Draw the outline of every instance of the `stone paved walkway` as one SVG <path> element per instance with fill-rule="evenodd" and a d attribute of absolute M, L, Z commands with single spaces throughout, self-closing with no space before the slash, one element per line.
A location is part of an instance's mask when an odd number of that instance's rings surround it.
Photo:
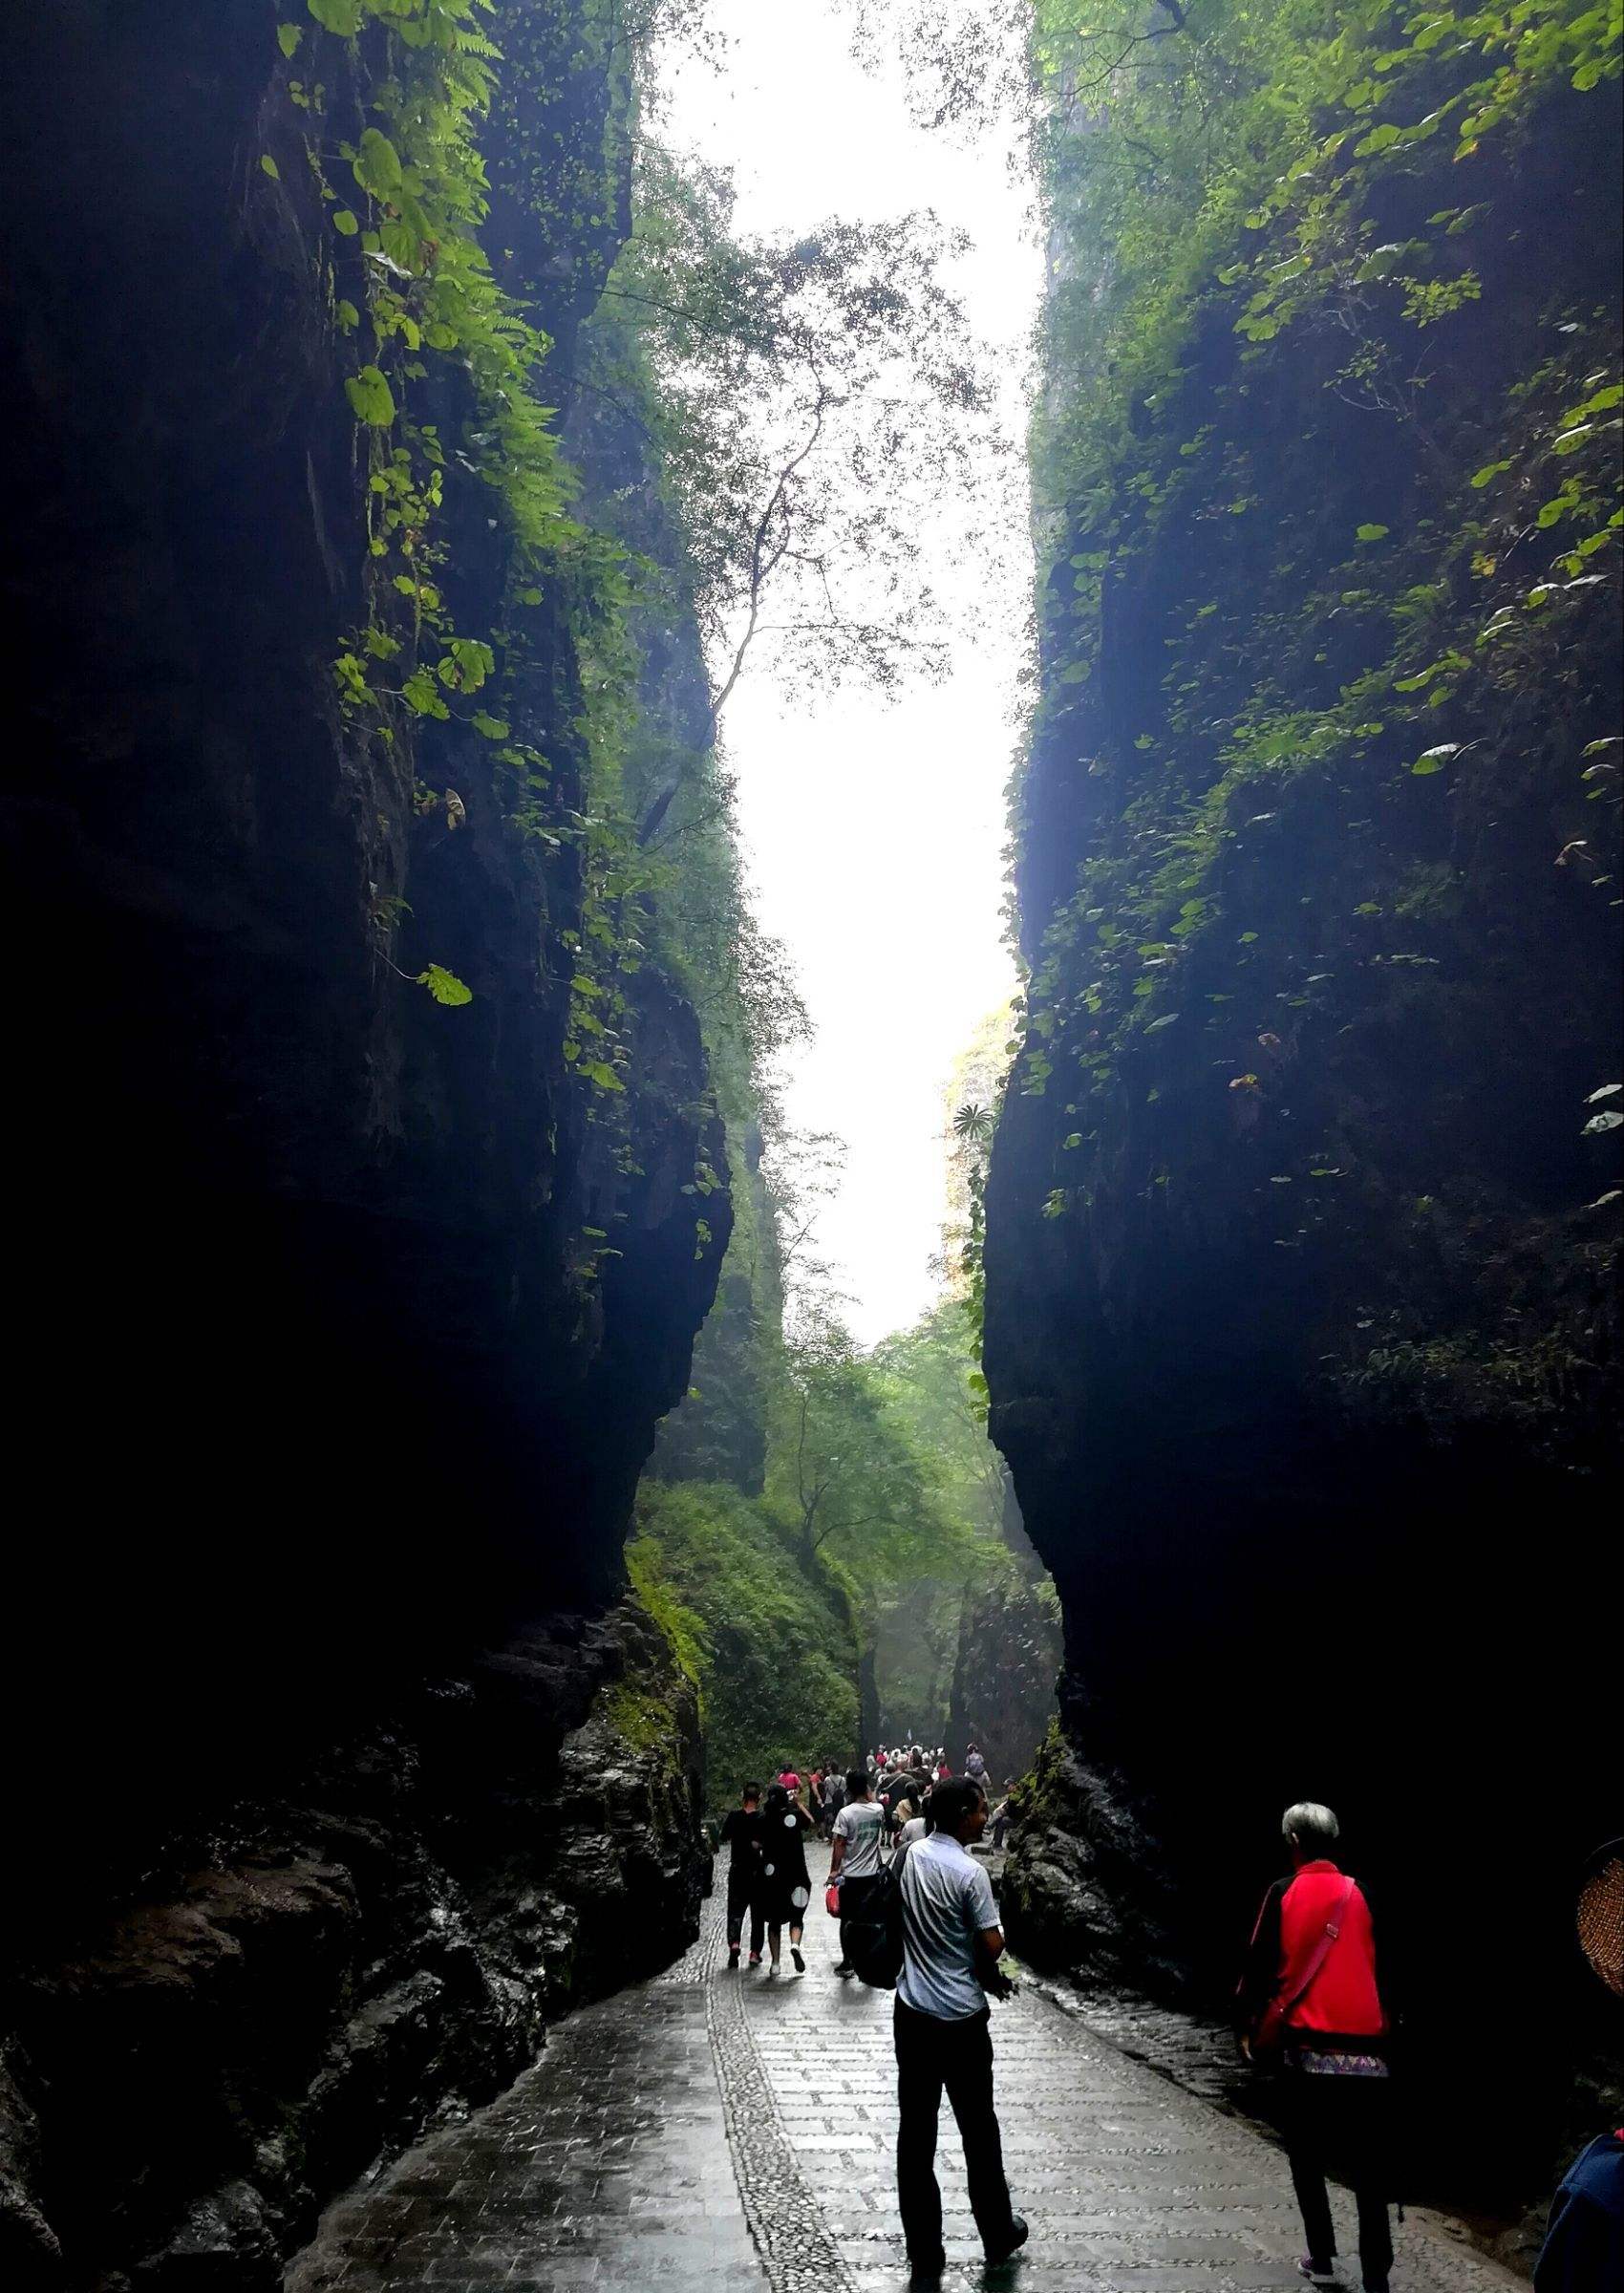
<path fill-rule="evenodd" d="M 835 1928 L 822 1912 L 822 1873 L 815 1896 L 804 1979 L 721 1972 L 719 1887 L 701 1941 L 666 1975 L 581 2012 L 558 2027 L 537 2066 L 470 2123 L 437 2134 L 328 2215 L 316 2243 L 288 2268 L 286 2293 L 560 2293 L 581 2286 L 698 2293 L 901 2293 L 908 2282 L 893 2199 L 894 2088 L 887 1998 L 834 1978 Z M 1282 2155 L 1258 2133 L 1167 2083 L 1034 1991 L 994 2009 L 998 2091 L 1010 2180 L 1033 2239 L 1015 2264 L 986 2271 L 971 2223 L 958 2142 L 946 2111 L 941 2160 L 950 2261 L 945 2293 L 1265 2293 L 1300 2284 L 1293 2263 L 1301 2243 Z M 1525 2282 L 1460 2245 L 1431 2218 L 1410 2218 L 1399 2233 L 1394 2293 L 1486 2293 Z M 1351 2203 L 1338 2204 L 1338 2232 L 1351 2251 Z"/>

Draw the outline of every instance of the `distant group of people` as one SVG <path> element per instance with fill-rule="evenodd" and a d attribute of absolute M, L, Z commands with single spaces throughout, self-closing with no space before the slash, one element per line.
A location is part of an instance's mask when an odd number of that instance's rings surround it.
<path fill-rule="evenodd" d="M 801 1942 L 812 1886 L 805 1857 L 805 1836 L 814 1830 L 832 1844 L 831 1887 L 843 1890 L 844 1915 L 853 1915 L 886 1866 L 887 1849 L 893 1863 L 927 1830 L 927 1810 L 939 1786 L 954 1779 L 946 1749 L 906 1744 L 870 1751 L 864 1766 L 843 1770 L 831 1760 L 817 1761 L 803 1774 L 786 1759 L 768 1787 L 749 1781 L 722 1825 L 722 1840 L 730 1849 L 727 1906 L 727 1941 L 730 1968 L 767 1963 L 770 1976 L 780 1969 L 785 1930 L 794 1971 L 805 1972 Z M 964 1778 L 977 1797 L 1001 1847 L 1008 1821 L 1008 1798 L 992 1808 L 985 1758 L 973 1744 L 967 1750 Z M 850 1972 L 844 1957 L 837 1972 Z"/>

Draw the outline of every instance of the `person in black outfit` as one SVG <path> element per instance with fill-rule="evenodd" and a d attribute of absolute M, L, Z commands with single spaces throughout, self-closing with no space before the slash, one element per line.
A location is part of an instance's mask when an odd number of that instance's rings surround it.
<path fill-rule="evenodd" d="M 804 1974 L 805 1962 L 800 1947 L 811 1891 L 804 1848 L 804 1833 L 812 1827 L 809 1813 L 780 1782 L 768 1789 L 761 1816 L 763 1901 L 771 1963 L 769 1975 L 777 1974 L 780 1958 L 782 1927 L 789 1926 L 790 1955 L 797 1973 Z"/>
<path fill-rule="evenodd" d="M 765 1930 L 761 1865 L 762 1818 L 759 1811 L 760 1787 L 748 1781 L 742 1787 L 740 1807 L 730 1811 L 722 1827 L 722 1838 L 730 1848 L 726 1916 L 729 1972 L 737 1969 L 744 1918 L 748 1910 L 751 1923 L 749 1964 L 759 1965 Z"/>

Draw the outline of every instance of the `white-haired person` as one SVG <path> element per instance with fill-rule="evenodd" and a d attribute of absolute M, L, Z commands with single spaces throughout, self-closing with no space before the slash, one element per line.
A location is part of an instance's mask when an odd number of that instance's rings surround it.
<path fill-rule="evenodd" d="M 1289 2162 L 1309 2248 L 1298 2267 L 1312 2281 L 1335 2282 L 1336 2240 L 1327 2188 L 1327 2169 L 1336 2165 L 1352 2182 L 1357 2209 L 1360 2267 L 1364 2293 L 1387 2293 L 1393 2257 L 1388 2214 L 1390 2165 L 1389 2022 L 1378 1985 L 1375 1934 L 1370 1908 L 1357 1881 L 1341 1870 L 1334 1853 L 1340 1826 L 1325 1806 L 1302 1801 L 1286 1810 L 1281 1829 L 1294 1870 L 1268 1892 L 1258 1918 L 1238 1992 L 1241 2044 L 1250 2060 L 1278 2064 Z"/>

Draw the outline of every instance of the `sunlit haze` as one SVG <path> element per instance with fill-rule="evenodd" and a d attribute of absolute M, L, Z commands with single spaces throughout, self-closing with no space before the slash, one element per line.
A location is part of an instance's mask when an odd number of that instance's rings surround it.
<path fill-rule="evenodd" d="M 790 1070 L 786 1111 L 796 1126 L 837 1131 L 850 1147 L 843 1189 L 823 1220 L 822 1242 L 850 1297 L 847 1319 L 865 1345 L 913 1319 L 930 1301 L 943 1211 L 943 1095 L 954 1061 L 984 1017 L 1012 992 L 1013 968 L 1001 936 L 1003 792 L 1011 759 L 1025 581 L 1024 497 L 1015 490 L 1002 574 L 954 542 L 952 504 L 944 504 L 944 544 L 930 579 L 947 602 L 973 607 L 981 634 L 957 648 L 947 682 L 912 682 L 892 704 L 850 691 L 809 704 L 759 666 L 736 690 L 722 722 L 725 758 L 736 775 L 751 885 L 762 926 L 787 945 L 818 1034 Z M 736 173 L 741 231 L 806 230 L 833 214 L 868 222 L 925 206 L 972 237 L 972 250 L 950 273 L 979 333 L 994 345 L 1019 437 L 1029 339 L 1042 271 L 1023 188 L 1007 174 L 1007 137 L 976 144 L 914 126 L 899 66 L 852 57 L 848 17 L 827 8 L 734 0 L 710 11 L 731 44 L 722 73 L 673 56 L 667 72 L 670 135 Z"/>

